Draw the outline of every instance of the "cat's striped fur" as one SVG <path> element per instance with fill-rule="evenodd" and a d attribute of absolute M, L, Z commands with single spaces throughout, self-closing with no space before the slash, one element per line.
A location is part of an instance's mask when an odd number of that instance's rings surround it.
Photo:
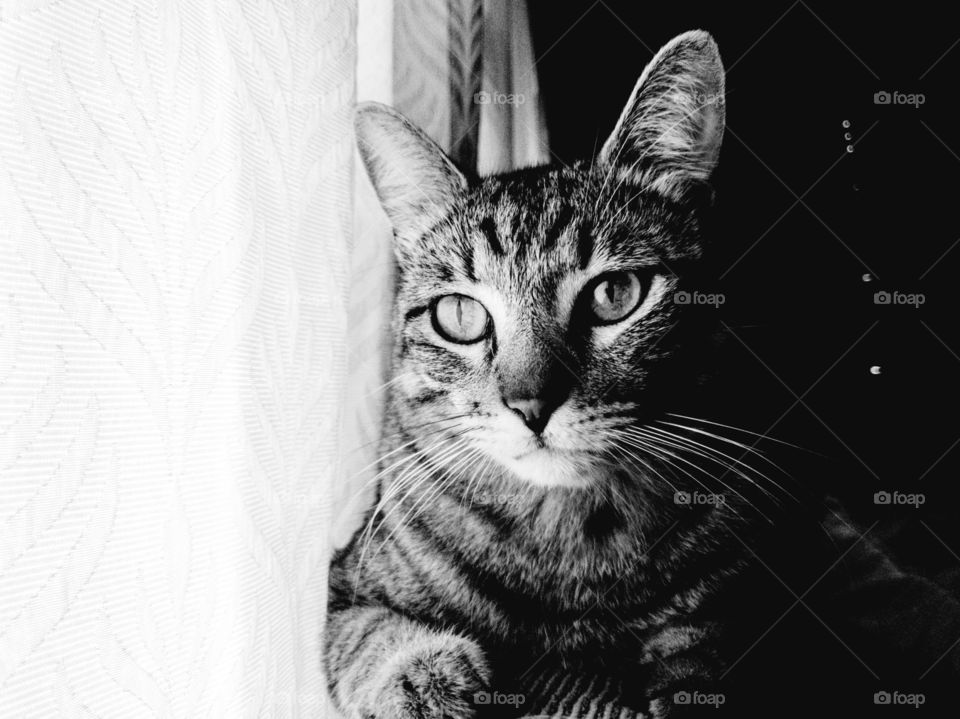
<path fill-rule="evenodd" d="M 741 476 L 728 476 L 722 504 L 677 505 L 674 493 L 702 491 L 697 471 L 671 460 L 671 440 L 656 423 L 671 408 L 670 398 L 691 390 L 703 370 L 711 335 L 694 308 L 671 301 L 693 276 L 705 242 L 705 219 L 711 196 L 706 182 L 716 162 L 724 120 L 722 67 L 714 41 L 704 32 L 690 32 L 669 43 L 646 68 L 611 138 L 591 163 L 525 170 L 475 181 L 464 177 L 421 132 L 388 108 L 368 105 L 358 112 L 358 140 L 365 163 L 395 230 L 399 269 L 394 329 L 396 344 L 378 502 L 365 527 L 332 563 L 325 664 L 332 696 L 346 716 L 385 719 L 472 717 L 482 708 L 474 693 L 523 685 L 545 666 L 587 670 L 624 681 L 636 709 L 659 717 L 678 710 L 671 697 L 681 689 L 705 690 L 722 670 L 727 588 L 746 565 L 753 524 Z M 592 326 L 582 318 L 580 294 L 594 277 L 622 269 L 637 270 L 650 290 L 634 317 L 610 326 Z M 431 321 L 432 302 L 452 292 L 471 296 L 486 306 L 495 328 L 488 340 L 466 347 L 444 341 Z M 535 439 L 504 403 L 507 397 L 541 397 L 553 413 L 541 437 Z"/>

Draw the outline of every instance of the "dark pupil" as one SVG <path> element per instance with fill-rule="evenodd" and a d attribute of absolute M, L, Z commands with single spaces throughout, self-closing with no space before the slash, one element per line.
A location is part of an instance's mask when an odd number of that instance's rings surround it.
<path fill-rule="evenodd" d="M 614 304 L 616 298 L 619 293 L 619 287 L 615 285 L 611 280 L 606 283 L 606 292 L 608 303 Z"/>
<path fill-rule="evenodd" d="M 459 299 L 457 299 L 456 313 L 456 317 L 458 325 L 462 328 L 463 324 L 463 302 Z"/>

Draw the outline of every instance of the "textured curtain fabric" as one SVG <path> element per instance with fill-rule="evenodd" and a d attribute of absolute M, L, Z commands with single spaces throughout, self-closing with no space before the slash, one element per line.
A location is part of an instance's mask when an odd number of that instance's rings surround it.
<path fill-rule="evenodd" d="M 418 124 L 464 168 L 484 175 L 549 162 L 546 128 L 539 93 L 526 4 L 523 0 L 360 0 L 358 30 L 358 99 L 390 103 Z M 390 227 L 362 167 L 356 177 L 355 245 L 352 260 L 350 316 L 350 351 L 347 405 L 344 417 L 344 472 L 337 488 L 336 544 L 346 543 L 371 500 L 376 472 L 376 453 L 389 360 L 389 308 L 392 296 L 393 264 Z"/>
<path fill-rule="evenodd" d="M 540 101 L 526 2 L 522 0 L 423 0 L 419 2 L 399 2 L 396 7 L 393 58 L 395 106 L 428 132 L 462 167 L 486 174 L 549 162 L 546 128 Z"/>
<path fill-rule="evenodd" d="M 357 172 L 350 117 L 355 96 L 393 103 L 427 128 L 460 162 L 481 172 L 543 162 L 547 154 L 524 3 L 459 0 L 411 3 L 380 0 L 253 1 L 110 2 L 26 0 L 0 3 L 0 717 L 332 716 L 323 687 L 319 649 L 330 547 L 348 536 L 367 501 L 382 410 L 392 273 L 389 228 L 363 172 Z"/>
<path fill-rule="evenodd" d="M 325 598 L 334 477 L 341 475 L 339 425 L 344 391 L 352 198 L 356 10 L 351 0 L 204 0 L 115 2 L 16 0 L 0 3 L 0 717 L 327 717 L 318 647 Z"/>

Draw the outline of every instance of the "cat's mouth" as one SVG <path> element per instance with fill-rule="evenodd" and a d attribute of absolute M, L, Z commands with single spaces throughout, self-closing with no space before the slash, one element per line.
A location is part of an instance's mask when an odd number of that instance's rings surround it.
<path fill-rule="evenodd" d="M 512 458 L 515 461 L 519 461 L 539 455 L 548 454 L 557 451 L 547 447 L 541 442 L 536 448 L 516 455 Z"/>
<path fill-rule="evenodd" d="M 537 435 L 533 440 L 533 447 L 518 454 L 513 457 L 514 460 L 519 460 L 524 457 L 535 454 L 539 452 L 562 451 L 553 446 L 549 446 L 542 436 Z"/>
<path fill-rule="evenodd" d="M 519 479 L 543 486 L 583 487 L 590 483 L 590 460 L 584 453 L 555 446 L 540 438 L 535 446 L 510 458 L 505 464 Z"/>
<path fill-rule="evenodd" d="M 541 436 L 538 436 L 533 439 L 528 447 L 513 456 L 513 460 L 517 461 L 527 458 L 545 457 L 551 455 L 566 457 L 574 457 L 582 455 L 582 452 L 572 449 L 562 447 L 545 439 Z"/>

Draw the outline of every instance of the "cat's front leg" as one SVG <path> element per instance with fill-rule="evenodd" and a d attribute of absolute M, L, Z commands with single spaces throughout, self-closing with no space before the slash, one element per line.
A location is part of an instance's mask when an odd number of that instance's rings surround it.
<path fill-rule="evenodd" d="M 476 642 L 453 632 L 438 630 L 412 621 L 386 608 L 367 606 L 349 608 L 332 613 L 328 619 L 325 641 L 325 664 L 330 691 L 336 705 L 350 719 L 470 719 L 476 715 L 475 694 L 489 686 L 490 669 L 483 651 Z"/>

